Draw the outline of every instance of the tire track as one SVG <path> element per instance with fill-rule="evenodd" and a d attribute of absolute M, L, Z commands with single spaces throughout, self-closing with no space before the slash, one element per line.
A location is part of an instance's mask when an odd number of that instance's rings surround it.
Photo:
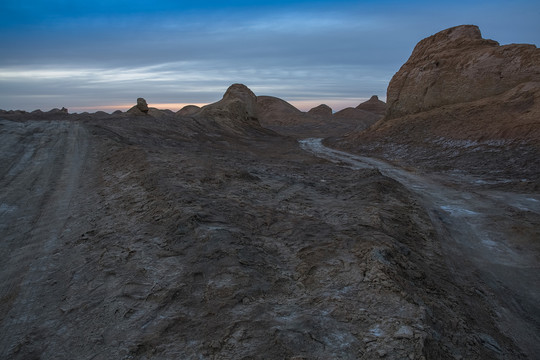
<path fill-rule="evenodd" d="M 77 123 L 55 121 L 47 122 L 25 122 L 23 128 L 19 123 L 9 124 L 3 123 L 4 127 L 12 128 L 11 135 L 19 133 L 18 141 L 8 156 L 2 155 L 10 168 L 0 180 L 2 191 L 0 195 L 0 209 L 5 209 L 0 215 L 0 229 L 2 236 L 0 248 L 6 256 L 1 266 L 0 277 L 0 319 L 1 323 L 0 338 L 0 353 L 7 357 L 15 352 L 25 342 L 30 342 L 33 335 L 43 330 L 43 337 L 47 330 L 41 329 L 48 315 L 43 310 L 43 303 L 59 304 L 62 294 L 51 287 L 62 245 L 58 240 L 69 217 L 71 200 L 79 186 L 88 151 L 88 134 L 85 128 Z M 8 130 L 2 133 L 2 138 L 11 134 Z"/>

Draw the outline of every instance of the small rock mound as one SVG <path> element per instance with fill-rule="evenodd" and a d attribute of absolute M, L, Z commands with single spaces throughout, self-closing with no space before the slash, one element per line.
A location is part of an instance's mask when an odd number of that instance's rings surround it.
<path fill-rule="evenodd" d="M 333 113 L 332 108 L 325 104 L 322 104 L 318 106 L 313 108 L 308 111 L 308 114 L 315 116 L 323 117 L 327 118 L 331 117 Z"/>

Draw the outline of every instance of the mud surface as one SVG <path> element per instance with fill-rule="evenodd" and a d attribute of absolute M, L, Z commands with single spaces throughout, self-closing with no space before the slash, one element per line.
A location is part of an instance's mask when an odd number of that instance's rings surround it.
<path fill-rule="evenodd" d="M 0 264 L 0 356 L 7 359 L 331 359 L 519 359 L 538 350 L 538 249 L 533 241 L 539 237 L 539 195 L 489 191 L 449 179 L 433 179 L 371 160 L 326 150 L 316 141 L 304 142 L 305 152 L 296 141 L 260 131 L 234 137 L 217 131 L 188 133 L 176 120 L 136 119 L 79 120 L 0 121 L 0 185 L 0 245 L 5 258 Z"/>

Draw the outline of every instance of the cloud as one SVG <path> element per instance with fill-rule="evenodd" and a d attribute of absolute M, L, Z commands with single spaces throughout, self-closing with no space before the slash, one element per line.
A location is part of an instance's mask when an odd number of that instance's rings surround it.
<path fill-rule="evenodd" d="M 445 5 L 428 2 L 339 2 L 335 3 L 299 1 L 247 6 L 247 1 L 234 1 L 225 8 L 218 8 L 211 2 L 179 8 L 176 1 L 141 2 L 105 1 L 86 3 L 59 1 L 18 2 L 6 0 L 0 6 L 4 10 L 28 4 L 26 8 L 18 11 L 24 18 L 36 20 L 15 25 L 4 22 L 0 36 L 4 51 L 0 59 L 0 108 L 15 108 L 94 106 L 131 102 L 140 95 L 155 103 L 204 103 L 218 100 L 230 83 L 241 82 L 251 87 L 257 94 L 277 96 L 292 101 L 305 101 L 366 98 L 373 94 L 383 97 L 391 77 L 407 59 L 416 43 L 421 39 L 445 28 L 463 23 L 477 23 L 486 35 L 507 43 L 510 34 L 515 37 L 512 42 L 538 40 L 537 4 L 520 1 L 521 8 L 506 7 L 496 1 L 477 5 L 457 2 Z"/>

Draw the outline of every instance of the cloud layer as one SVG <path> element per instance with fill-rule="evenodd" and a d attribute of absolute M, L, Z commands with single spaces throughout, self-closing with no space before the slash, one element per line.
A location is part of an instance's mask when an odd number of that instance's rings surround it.
<path fill-rule="evenodd" d="M 206 103 L 218 100 L 229 85 L 235 82 L 244 83 L 259 95 L 274 95 L 299 104 L 323 102 L 340 107 L 354 105 L 375 93 L 384 99 L 387 85 L 391 77 L 408 57 L 417 41 L 442 29 L 463 23 L 479 24 L 485 35 L 502 42 L 538 42 L 540 30 L 537 20 L 540 7 L 532 2 L 522 2 L 519 8 L 505 8 L 494 2 L 477 5 L 436 6 L 421 2 L 402 5 L 398 2 L 319 2 L 267 3 L 257 6 L 240 1 L 232 2 L 225 9 L 210 2 L 198 7 L 192 4 L 178 7 L 178 2 L 160 1 L 150 8 L 147 2 L 97 1 L 95 6 L 83 5 L 69 7 L 66 1 L 39 2 L 25 9 L 10 0 L 0 5 L 0 9 L 18 15 L 17 21 L 8 21 L 0 26 L 0 40 L 8 50 L 0 58 L 0 108 L 43 109 L 65 106 L 79 109 L 130 104 L 140 95 L 152 103 Z M 459 6 L 469 6 L 466 13 Z"/>

